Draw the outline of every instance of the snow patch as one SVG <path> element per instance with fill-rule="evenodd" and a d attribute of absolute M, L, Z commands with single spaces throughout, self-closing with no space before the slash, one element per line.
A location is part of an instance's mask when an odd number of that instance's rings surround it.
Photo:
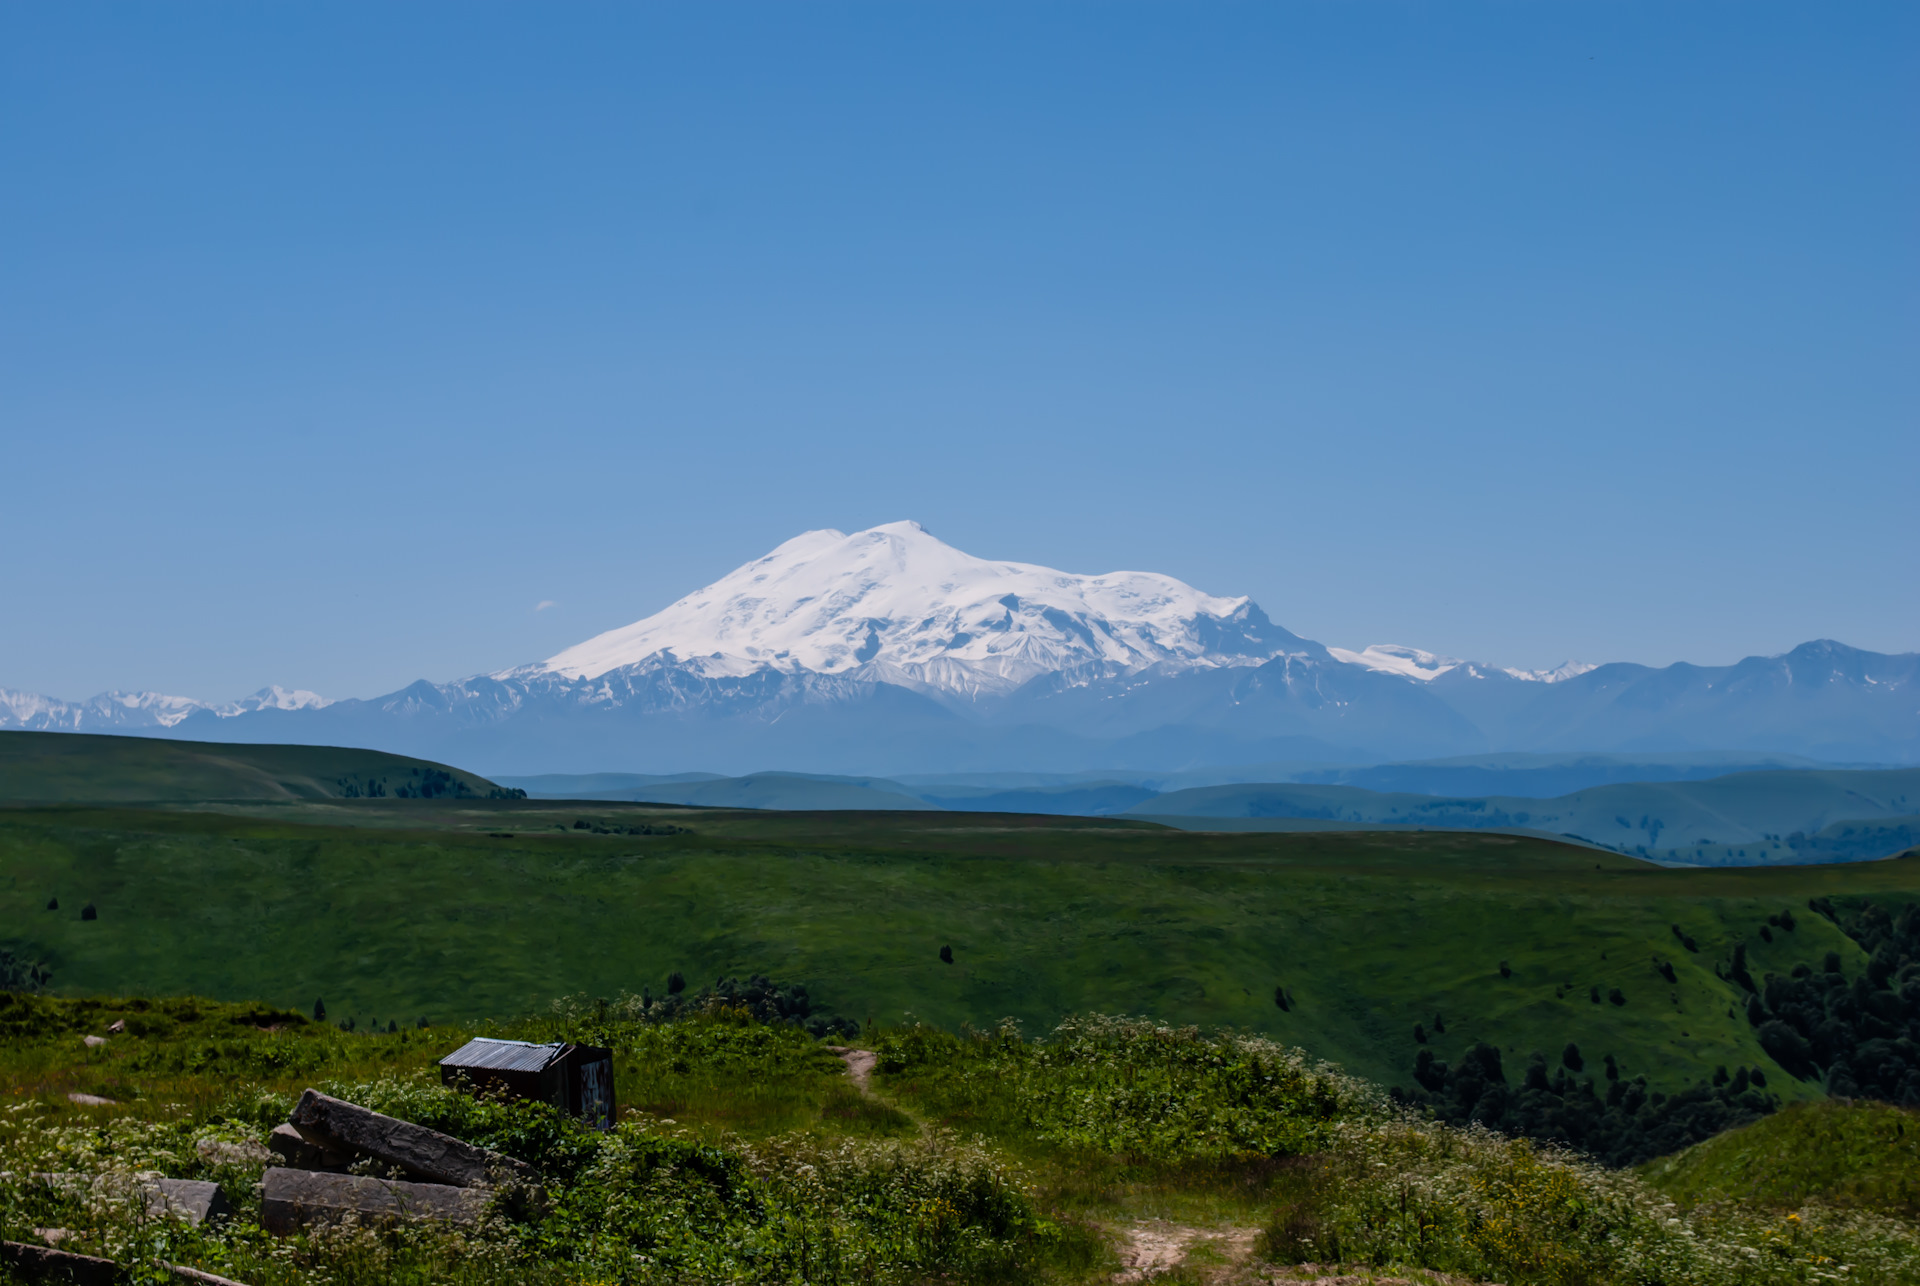
<path fill-rule="evenodd" d="M 1356 652 L 1346 649 L 1329 647 L 1328 651 L 1339 661 L 1422 681 L 1429 681 L 1466 663 L 1458 658 L 1446 658 L 1418 649 L 1396 645 L 1371 645 L 1362 651 Z"/>
<path fill-rule="evenodd" d="M 1473 678 L 1499 673 L 1522 681 L 1549 683 L 1564 681 L 1597 668 L 1594 664 L 1571 660 L 1551 669 L 1525 670 L 1508 667 L 1495 667 L 1442 656 L 1422 650 L 1398 645 L 1372 645 L 1361 652 L 1329 646 L 1328 652 L 1340 661 L 1425 682 L 1463 667 Z"/>

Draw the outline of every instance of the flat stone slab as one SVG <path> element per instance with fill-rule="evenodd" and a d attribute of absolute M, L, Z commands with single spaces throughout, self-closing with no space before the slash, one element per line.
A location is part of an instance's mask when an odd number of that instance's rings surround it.
<path fill-rule="evenodd" d="M 213 1219 L 229 1217 L 234 1210 L 219 1185 L 211 1181 L 161 1178 L 155 1181 L 149 1189 L 148 1212 L 150 1217 L 172 1217 L 197 1226 Z"/>
<path fill-rule="evenodd" d="M 332 1150 L 350 1150 L 403 1169 L 429 1183 L 473 1187 L 504 1183 L 537 1184 L 539 1175 L 526 1163 L 473 1145 L 434 1130 L 378 1113 L 308 1088 L 299 1101 L 288 1121 L 307 1141 Z"/>
<path fill-rule="evenodd" d="M 431 1220 L 467 1224 L 477 1223 L 484 1215 L 492 1196 L 486 1190 L 273 1167 L 266 1171 L 263 1188 L 262 1221 L 268 1231 L 282 1236 L 310 1224 L 340 1222 L 351 1218 L 364 1223 L 400 1220 Z"/>

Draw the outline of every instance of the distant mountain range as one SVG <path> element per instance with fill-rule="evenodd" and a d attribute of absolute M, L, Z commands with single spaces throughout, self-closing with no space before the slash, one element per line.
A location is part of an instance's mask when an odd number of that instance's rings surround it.
<path fill-rule="evenodd" d="M 777 766 L 838 773 L 1066 772 L 1117 768 L 1168 771 L 1279 761 L 1348 764 L 1505 752 L 1748 752 L 1891 764 L 1920 763 L 1920 654 L 1880 655 L 1824 640 L 1724 667 L 1567 664 L 1548 671 L 1518 671 L 1382 644 L 1355 651 L 1326 647 L 1276 626 L 1250 599 L 1211 597 L 1171 577 L 1137 571 L 1088 576 L 970 557 L 905 521 L 854 533 L 810 531 L 648 618 L 581 643 L 543 662 L 441 684 L 423 680 L 379 698 L 335 701 L 275 687 L 223 707 L 146 693 L 111 693 L 75 704 L 0 689 L 0 728 L 135 732 L 213 741 L 354 745 L 469 764 L 491 774 L 615 770 L 668 773 L 696 767 L 734 774 Z"/>

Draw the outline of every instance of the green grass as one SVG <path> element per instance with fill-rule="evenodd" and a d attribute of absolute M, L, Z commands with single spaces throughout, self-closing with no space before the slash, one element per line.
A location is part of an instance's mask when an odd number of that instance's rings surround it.
<path fill-rule="evenodd" d="M 1689 1207 L 1707 1201 L 1730 1201 L 1790 1211 L 1812 1203 L 1920 1217 L 1920 1114 L 1882 1103 L 1826 1101 L 1800 1104 L 1641 1167 L 1641 1173 L 1655 1186 Z"/>
<path fill-rule="evenodd" d="M 1624 1073 L 1674 1088 L 1722 1064 L 1769 1066 L 1740 1010 L 1745 994 L 1714 971 L 1744 941 L 1756 977 L 1839 952 L 1849 975 L 1865 965 L 1859 948 L 1806 906 L 1810 897 L 1910 900 L 1920 895 L 1920 862 L 1767 869 L 1671 870 L 1539 839 L 1454 833 L 1194 834 L 1119 820 L 913 813 L 743 813 L 525 801 L 361 800 L 167 809 L 19 808 L 0 810 L 0 943 L 51 965 L 54 992 L 251 997 L 305 1013 L 321 997 L 335 1019 L 450 1022 L 535 1013 L 556 993 L 606 997 L 655 988 L 676 968 L 693 982 L 753 972 L 808 986 L 818 1004 L 859 1021 L 990 1025 L 1008 1015 L 1039 1031 L 1071 1012 L 1122 1012 L 1267 1034 L 1386 1084 L 1409 1082 L 1414 1025 L 1444 1015 L 1447 1031 L 1429 1046 L 1445 1059 L 1484 1039 L 1523 1059 L 1576 1041 L 1591 1062 L 1613 1053 Z M 571 828 L 578 819 L 606 827 L 687 826 L 679 835 L 592 834 Z M 1799 929 L 1762 943 L 1758 927 L 1784 907 L 1796 910 Z M 1589 1002 L 1591 988 L 1622 990 L 1625 1006 Z M 1818 1094 L 1781 1076 L 1776 1089 L 1789 1099 Z M 1701 949 L 1689 954 L 1670 931 L 1678 923 Z M 1274 1006 L 1276 985 L 1294 997 L 1289 1013 Z"/>
<path fill-rule="evenodd" d="M 378 784 L 389 796 L 408 786 L 417 788 L 428 772 L 439 775 L 456 790 L 484 797 L 499 788 L 478 775 L 437 763 L 377 751 L 330 747 L 218 744 L 105 735 L 0 731 L 0 802 L 80 802 L 113 803 L 318 799 L 370 793 L 369 784 Z"/>

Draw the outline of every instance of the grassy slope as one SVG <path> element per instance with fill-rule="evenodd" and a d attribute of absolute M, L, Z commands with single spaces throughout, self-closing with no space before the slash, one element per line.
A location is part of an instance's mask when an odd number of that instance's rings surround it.
<path fill-rule="evenodd" d="M 1337 785 L 1257 785 L 1207 787 L 1163 795 L 1132 810 L 1137 815 L 1330 818 L 1348 821 L 1454 827 L 1523 827 L 1578 835 L 1609 846 L 1664 854 L 1704 843 L 1747 848 L 1749 861 L 1791 859 L 1787 844 L 1764 839 L 1856 819 L 1907 817 L 1920 811 L 1920 768 L 1864 771 L 1831 770 L 1741 773 L 1704 781 L 1605 785 L 1553 799 L 1514 797 L 1452 798 L 1373 792 Z M 1647 818 L 1661 823 L 1655 831 L 1642 826 Z"/>
<path fill-rule="evenodd" d="M 447 773 L 484 796 L 494 784 L 474 774 L 431 762 L 377 751 L 330 747 L 220 744 L 87 734 L 0 731 L 0 801 L 133 803 L 208 800 L 279 800 L 331 798 L 340 794 L 339 779 L 384 779 L 397 786 L 429 768 Z"/>
<path fill-rule="evenodd" d="M 936 808 L 889 780 L 874 778 L 823 778 L 773 772 L 705 781 L 657 782 L 599 797 L 612 799 L 729 808 L 836 810 L 854 809 L 917 810 Z"/>
<path fill-rule="evenodd" d="M 1729 1200 L 1779 1209 L 1793 1209 L 1812 1202 L 1920 1216 L 1920 1114 L 1881 1103 L 1824 1101 L 1801 1104 L 1642 1167 L 1644 1177 L 1686 1206 L 1712 1199 Z"/>
<path fill-rule="evenodd" d="M 848 1017 L 984 1024 L 1012 1014 L 1036 1030 L 1069 1011 L 1124 1011 L 1267 1032 L 1384 1082 L 1406 1081 L 1413 1024 L 1446 1015 L 1440 1057 L 1487 1038 L 1518 1056 L 1577 1041 L 1590 1060 L 1614 1052 L 1626 1073 L 1674 1086 L 1718 1064 L 1768 1066 L 1715 963 L 1744 940 L 1756 976 L 1839 950 L 1850 974 L 1865 963 L 1855 946 L 1805 906 L 1809 896 L 1920 896 L 1920 862 L 1813 868 L 1675 871 L 1541 840 L 1465 834 L 1184 834 L 1124 821 L 949 814 L 685 812 L 613 805 L 384 800 L 206 810 L 0 809 L 0 937 L 25 943 L 52 963 L 59 992 L 189 992 L 308 1008 L 322 995 L 334 1017 L 449 1019 L 527 1013 L 559 993 L 639 991 L 678 967 L 694 980 L 754 971 L 801 983 Z M 696 833 L 652 838 L 555 830 L 582 816 L 613 826 L 673 820 Z M 1784 906 L 1798 910 L 1800 930 L 1763 945 L 1756 929 Z M 1624 991 L 1625 1007 L 1589 1003 L 1589 986 Z M 1689 955 L 1671 936 L 1677 922 L 1701 945 Z M 1293 1012 L 1274 1008 L 1275 985 L 1292 990 Z M 1680 971 L 1672 987 L 1653 971 L 1658 958 Z M 75 909 L 91 898 L 100 920 L 79 922 Z M 1814 1092 L 1775 1077 L 1789 1097 Z"/>

